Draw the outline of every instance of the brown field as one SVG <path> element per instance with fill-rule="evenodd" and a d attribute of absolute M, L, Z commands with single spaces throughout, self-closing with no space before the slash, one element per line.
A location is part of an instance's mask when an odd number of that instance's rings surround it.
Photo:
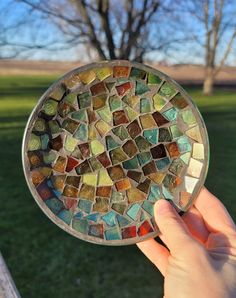
<path fill-rule="evenodd" d="M 57 62 L 49 61 L 29 61 L 7 60 L 0 60 L 0 75 L 49 75 L 53 74 L 57 75 L 61 75 L 71 70 L 84 64 L 80 62 L 65 62 L 61 61 Z M 184 84 L 198 85 L 202 83 L 204 76 L 204 70 L 203 66 L 195 65 L 182 65 L 166 66 L 155 64 L 148 64 L 152 66 L 169 75 L 177 81 Z M 216 85 L 232 86 L 236 86 L 236 67 L 224 67 L 217 76 L 216 81 Z"/>

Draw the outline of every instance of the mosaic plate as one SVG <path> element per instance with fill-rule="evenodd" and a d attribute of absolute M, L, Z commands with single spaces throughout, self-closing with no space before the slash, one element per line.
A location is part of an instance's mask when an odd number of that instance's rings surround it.
<path fill-rule="evenodd" d="M 26 180 L 34 198 L 46 215 L 56 224 L 71 234 L 81 239 L 99 244 L 122 245 L 135 243 L 158 234 L 158 229 L 153 218 L 153 205 L 159 198 L 169 199 L 180 213 L 185 212 L 189 208 L 204 182 L 208 166 L 208 137 L 201 115 L 189 96 L 177 83 L 159 71 L 141 64 L 118 60 L 87 65 L 69 72 L 50 87 L 38 102 L 29 119 L 25 132 L 23 144 L 23 163 Z"/>

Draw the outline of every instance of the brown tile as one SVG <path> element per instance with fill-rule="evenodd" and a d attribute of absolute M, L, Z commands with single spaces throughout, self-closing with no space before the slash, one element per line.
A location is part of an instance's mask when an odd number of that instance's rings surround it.
<path fill-rule="evenodd" d="M 89 185 L 83 184 L 82 185 L 79 192 L 79 198 L 82 199 L 86 199 L 92 201 L 94 200 L 95 194 L 95 187 Z"/>
<path fill-rule="evenodd" d="M 63 141 L 61 135 L 59 135 L 55 138 L 50 140 L 49 144 L 50 148 L 56 151 L 59 151 L 63 146 Z"/>
<path fill-rule="evenodd" d="M 152 173 L 149 175 L 148 176 L 153 182 L 159 185 L 161 185 L 163 180 L 164 180 L 166 173 L 162 172 L 159 172 L 159 171 L 155 173 Z"/>
<path fill-rule="evenodd" d="M 127 77 L 129 76 L 130 68 L 127 66 L 114 66 L 113 69 L 113 77 Z"/>
<path fill-rule="evenodd" d="M 170 102 L 171 104 L 179 109 L 181 109 L 185 108 L 188 104 L 187 102 L 179 92 L 175 97 L 170 100 Z"/>
<path fill-rule="evenodd" d="M 56 162 L 53 167 L 54 170 L 58 172 L 64 173 L 65 171 L 67 160 L 67 158 L 60 156 L 59 156 Z"/>
<path fill-rule="evenodd" d="M 128 140 L 122 147 L 124 151 L 129 157 L 133 157 L 138 151 L 137 147 L 136 146 L 134 141 L 132 140 Z"/>
<path fill-rule="evenodd" d="M 114 165 L 118 163 L 122 162 L 128 159 L 128 157 L 123 151 L 121 148 L 118 148 L 114 149 L 109 152 L 112 162 L 113 166 Z"/>
<path fill-rule="evenodd" d="M 142 173 L 140 172 L 130 170 L 127 172 L 127 176 L 131 179 L 137 182 L 139 182 L 142 176 Z"/>
<path fill-rule="evenodd" d="M 169 123 L 169 120 L 168 120 L 160 113 L 156 111 L 156 113 L 155 111 L 152 115 L 157 125 L 157 126 L 161 126 L 165 124 Z"/>
<path fill-rule="evenodd" d="M 138 184 L 140 185 L 137 186 L 138 189 L 147 194 L 148 193 L 151 182 L 151 180 L 147 178 L 142 182 Z"/>
<path fill-rule="evenodd" d="M 151 128 L 156 127 L 156 123 L 153 118 L 151 114 L 144 114 L 146 115 L 141 115 L 139 116 L 141 125 L 143 129 L 147 129 Z"/>
<path fill-rule="evenodd" d="M 126 205 L 124 204 L 123 204 L 116 203 L 112 204 L 111 208 L 117 212 L 118 213 L 122 215 L 123 215 L 126 208 Z"/>
<path fill-rule="evenodd" d="M 111 165 L 111 162 L 106 152 L 105 152 L 101 154 L 96 157 L 103 166 L 104 167 L 106 168 Z"/>
<path fill-rule="evenodd" d="M 118 86 L 116 86 L 117 93 L 121 96 L 123 96 L 126 92 L 132 88 L 132 84 L 130 82 L 126 82 Z"/>
<path fill-rule="evenodd" d="M 83 157 L 86 158 L 90 157 L 91 153 L 90 152 L 89 143 L 82 143 L 84 144 L 79 144 L 78 146 L 80 150 Z"/>
<path fill-rule="evenodd" d="M 81 177 L 79 176 L 67 176 L 65 183 L 67 184 L 78 188 L 79 186 Z"/>
<path fill-rule="evenodd" d="M 133 203 L 140 201 L 142 201 L 146 199 L 146 194 L 142 191 L 138 190 L 140 189 L 134 188 L 130 188 L 127 192 L 128 201 L 130 204 Z"/>
<path fill-rule="evenodd" d="M 68 185 L 66 185 L 63 191 L 63 195 L 67 197 L 71 197 L 76 198 L 78 197 L 78 189 L 72 186 Z"/>
<path fill-rule="evenodd" d="M 166 147 L 169 153 L 170 157 L 178 157 L 180 154 L 178 146 L 176 142 L 170 142 L 172 143 L 166 144 Z"/>
<path fill-rule="evenodd" d="M 144 166 L 142 168 L 143 171 L 145 176 L 150 175 L 148 174 L 155 173 L 157 170 L 155 164 L 155 163 L 156 162 L 152 161 L 148 163 Z"/>
<path fill-rule="evenodd" d="M 162 158 L 166 156 L 165 146 L 162 144 L 160 144 L 152 148 L 151 149 L 151 153 L 154 159 Z"/>
<path fill-rule="evenodd" d="M 93 211 L 100 212 L 108 212 L 109 208 L 109 200 L 110 199 L 106 198 L 97 197 L 94 205 L 93 206 Z"/>
<path fill-rule="evenodd" d="M 103 186 L 101 187 L 97 187 L 96 192 L 96 196 L 101 197 L 108 197 L 109 199 L 111 192 L 111 186 Z"/>
<path fill-rule="evenodd" d="M 105 82 L 104 84 L 104 82 L 100 82 L 92 86 L 91 87 L 90 89 L 93 96 L 96 95 L 98 95 L 106 92 Z"/>
<path fill-rule="evenodd" d="M 113 121 L 115 126 L 127 123 L 129 123 L 129 120 L 126 115 L 124 111 L 125 110 L 121 110 L 113 112 Z"/>
<path fill-rule="evenodd" d="M 116 166 L 111 167 L 107 169 L 109 174 L 109 175 L 113 181 L 115 181 L 125 178 L 125 174 L 122 167 L 120 165 L 116 165 Z"/>
<path fill-rule="evenodd" d="M 93 110 L 89 109 L 87 109 L 87 112 L 89 124 L 90 124 L 96 121 L 97 119 L 96 114 Z"/>
<path fill-rule="evenodd" d="M 134 121 L 130 123 L 127 127 L 127 130 L 129 134 L 133 139 L 141 133 L 141 129 L 139 125 L 137 120 L 134 120 Z"/>
<path fill-rule="evenodd" d="M 89 164 L 87 160 L 84 161 L 75 168 L 76 171 L 78 175 L 83 175 L 83 174 L 92 172 L 92 171 Z"/>
<path fill-rule="evenodd" d="M 130 188 L 131 188 L 131 184 L 129 178 L 128 178 L 121 180 L 115 183 L 117 190 L 120 191 L 126 190 Z"/>

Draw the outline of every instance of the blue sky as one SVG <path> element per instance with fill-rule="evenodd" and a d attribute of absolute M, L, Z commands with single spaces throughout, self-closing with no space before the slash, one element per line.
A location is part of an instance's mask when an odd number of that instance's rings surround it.
<path fill-rule="evenodd" d="M 42 19 L 41 15 L 35 12 L 29 14 L 28 6 L 13 0 L 2 0 L 0 3 L 0 25 L 3 29 L 13 25 L 19 21 L 27 19 L 27 26 L 23 24 L 17 27 L 17 31 L 15 28 L 6 30 L 1 34 L 0 32 L 0 38 L 3 36 L 10 42 L 14 44 L 29 45 L 35 44 L 40 45 L 50 44 L 54 49 L 58 48 L 58 50 L 54 50 L 38 49 L 28 49 L 22 46 L 18 58 L 28 59 L 57 60 L 70 60 L 68 61 L 80 60 L 89 61 L 91 58 L 87 55 L 88 49 L 85 49 L 82 45 L 62 50 L 60 47 L 65 38 L 54 24 L 46 19 Z M 204 56 L 201 47 L 195 45 L 191 42 L 184 41 L 176 46 L 172 47 L 165 53 L 159 51 L 150 53 L 146 58 L 156 61 L 160 61 L 164 60 L 173 63 L 203 63 Z M 168 22 L 171 23 L 171 15 L 169 15 L 169 21 L 165 15 L 160 15 L 160 21 L 162 26 L 166 26 L 168 34 L 172 34 L 176 38 L 181 37 L 181 33 L 180 29 L 175 31 L 174 27 L 167 28 L 168 26 Z M 203 43 L 204 32 L 201 32 L 201 28 L 195 20 L 188 17 L 188 21 L 186 22 L 191 28 L 195 28 Z M 0 48 L 2 56 L 5 55 L 11 54 L 12 50 L 11 46 Z M 228 59 L 227 64 L 236 65 L 236 56 L 233 52 Z M 151 28 L 153 36 L 155 36 L 157 30 L 159 30 L 158 25 L 154 24 Z M 227 42 L 221 44 L 221 52 L 227 44 Z M 92 59 L 95 58 L 92 51 Z"/>

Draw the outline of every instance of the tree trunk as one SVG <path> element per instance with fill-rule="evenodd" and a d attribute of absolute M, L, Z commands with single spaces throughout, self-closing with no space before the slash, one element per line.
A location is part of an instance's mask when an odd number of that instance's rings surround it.
<path fill-rule="evenodd" d="M 203 94 L 206 95 L 211 95 L 213 94 L 214 80 L 214 72 L 212 68 L 208 69 L 207 68 L 206 72 L 203 85 Z"/>

